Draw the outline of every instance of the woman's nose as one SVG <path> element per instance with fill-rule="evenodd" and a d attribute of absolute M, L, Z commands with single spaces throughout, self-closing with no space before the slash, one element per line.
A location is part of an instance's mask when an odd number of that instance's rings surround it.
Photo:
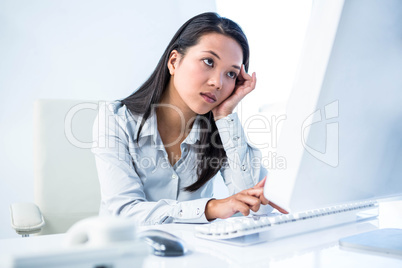
<path fill-rule="evenodd" d="M 210 78 L 209 81 L 209 85 L 216 88 L 218 90 L 220 90 L 222 87 L 222 76 L 219 72 L 215 72 Z"/>

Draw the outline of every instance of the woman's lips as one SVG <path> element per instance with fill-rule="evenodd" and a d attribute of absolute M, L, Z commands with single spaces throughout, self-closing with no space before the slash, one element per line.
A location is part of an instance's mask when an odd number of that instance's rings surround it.
<path fill-rule="evenodd" d="M 214 103 L 218 100 L 216 100 L 216 96 L 214 94 L 210 93 L 200 93 L 200 94 L 204 99 L 206 102 L 210 103 Z"/>

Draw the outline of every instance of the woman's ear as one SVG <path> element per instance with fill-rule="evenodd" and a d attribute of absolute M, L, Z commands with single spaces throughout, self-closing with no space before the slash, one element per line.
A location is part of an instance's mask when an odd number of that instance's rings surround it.
<path fill-rule="evenodd" d="M 170 54 L 167 66 L 169 70 L 170 74 L 170 75 L 174 75 L 175 71 L 179 61 L 180 57 L 180 55 L 177 50 L 173 50 Z"/>

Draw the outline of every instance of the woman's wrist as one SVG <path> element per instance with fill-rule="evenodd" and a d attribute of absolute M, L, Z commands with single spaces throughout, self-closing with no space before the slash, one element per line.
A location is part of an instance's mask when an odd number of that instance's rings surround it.
<path fill-rule="evenodd" d="M 214 120 L 215 122 L 228 116 L 233 113 L 231 112 L 232 113 L 228 113 L 217 115 L 215 116 L 214 114 Z"/>
<path fill-rule="evenodd" d="M 214 118 L 215 122 L 216 121 L 220 119 L 224 118 L 233 113 L 233 110 L 231 109 L 227 110 L 222 110 L 216 111 L 218 110 L 212 110 Z"/>
<path fill-rule="evenodd" d="M 215 122 L 220 119 L 224 118 L 230 114 L 224 115 L 226 114 L 220 114 L 222 115 L 217 115 L 215 116 L 214 114 L 214 118 Z"/>
<path fill-rule="evenodd" d="M 212 199 L 208 201 L 205 208 L 205 216 L 208 221 L 211 221 L 216 219 L 217 218 L 214 212 L 215 207 L 216 199 Z"/>

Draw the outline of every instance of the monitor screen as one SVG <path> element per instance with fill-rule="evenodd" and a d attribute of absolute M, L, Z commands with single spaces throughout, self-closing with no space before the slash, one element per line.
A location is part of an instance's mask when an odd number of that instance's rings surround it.
<path fill-rule="evenodd" d="M 344 1 L 316 1 L 307 33 L 302 57 L 287 111 L 287 115 L 278 144 L 278 154 L 286 158 L 286 165 L 283 169 L 271 170 L 266 184 L 265 195 L 275 203 L 290 211 L 299 211 L 356 201 L 402 195 L 402 1 L 394 0 L 346 0 Z"/>

